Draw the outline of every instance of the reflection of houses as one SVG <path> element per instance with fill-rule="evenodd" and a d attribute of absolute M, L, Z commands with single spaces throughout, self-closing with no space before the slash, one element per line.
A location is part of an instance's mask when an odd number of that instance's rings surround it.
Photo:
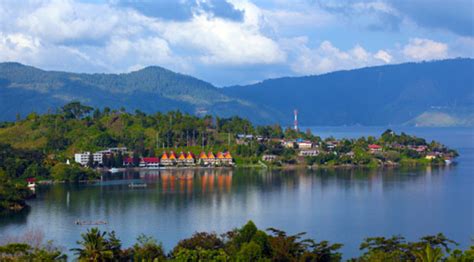
<path fill-rule="evenodd" d="M 306 150 L 302 150 L 299 152 L 299 156 L 309 157 L 312 156 L 317 156 L 319 153 L 319 151 L 315 149 L 304 149 Z"/>
<path fill-rule="evenodd" d="M 382 152 L 382 146 L 375 144 L 371 144 L 368 146 L 370 153 L 377 153 Z"/>

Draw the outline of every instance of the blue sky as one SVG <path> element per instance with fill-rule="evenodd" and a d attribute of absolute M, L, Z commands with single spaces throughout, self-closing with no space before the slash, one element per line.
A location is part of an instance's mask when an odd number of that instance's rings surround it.
<path fill-rule="evenodd" d="M 159 65 L 181 73 L 192 75 L 220 86 L 251 83 L 274 77 L 320 74 L 333 71 L 379 65 L 457 57 L 474 57 L 474 0 L 443 1 L 439 0 L 281 0 L 177 0 L 43 1 L 39 0 L 23 1 L 0 0 L 0 61 L 16 61 L 46 69 L 79 72 L 107 72 L 114 73 L 129 72 L 151 65 Z"/>

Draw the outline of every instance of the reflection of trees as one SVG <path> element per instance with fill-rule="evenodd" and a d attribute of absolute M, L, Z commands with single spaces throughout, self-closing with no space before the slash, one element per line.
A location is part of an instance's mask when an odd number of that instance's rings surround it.
<path fill-rule="evenodd" d="M 277 192 L 317 192 L 321 193 L 339 191 L 384 191 L 414 185 L 427 179 L 437 182 L 444 169 L 419 170 L 381 169 L 364 169 L 358 169 L 276 170 L 232 169 L 197 169 L 163 170 L 150 170 L 142 172 L 130 172 L 103 177 L 105 182 L 93 185 L 54 185 L 47 188 L 40 188 L 38 201 L 44 201 L 41 206 L 45 211 L 60 217 L 66 213 L 76 218 L 103 218 L 113 214 L 125 214 L 133 210 L 139 213 L 143 210 L 156 213 L 182 211 L 189 207 L 200 208 L 219 207 L 224 203 L 231 207 L 236 198 L 241 203 L 246 203 L 266 194 Z M 132 181 L 123 178 L 147 183 L 149 187 L 140 189 L 129 189 L 128 184 Z M 67 202 L 67 195 L 70 191 L 69 206 Z"/>
<path fill-rule="evenodd" d="M 27 206 L 24 209 L 19 212 L 15 213 L 11 213 L 5 214 L 0 215 L 0 227 L 7 226 L 12 224 L 16 225 L 20 225 L 25 223 L 27 222 L 27 218 L 31 211 L 31 207 Z"/>

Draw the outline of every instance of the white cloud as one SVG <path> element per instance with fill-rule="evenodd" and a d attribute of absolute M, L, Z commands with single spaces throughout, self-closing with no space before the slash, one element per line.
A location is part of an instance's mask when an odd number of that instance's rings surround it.
<path fill-rule="evenodd" d="M 213 80 L 211 75 L 219 74 L 219 70 L 235 77 L 235 82 L 244 75 L 256 79 L 271 76 L 275 77 L 291 74 L 317 74 L 338 70 L 417 60 L 436 59 L 457 56 L 473 56 L 474 38 L 451 39 L 444 43 L 428 39 L 414 38 L 401 45 L 376 47 L 357 44 L 350 48 L 340 48 L 337 43 L 328 41 L 342 36 L 345 29 L 344 12 L 335 14 L 305 0 L 293 1 L 274 1 L 257 6 L 249 0 L 228 0 L 232 5 L 243 14 L 242 20 L 232 20 L 217 16 L 198 5 L 187 20 L 169 20 L 147 16 L 134 9 L 106 2 L 78 2 L 71 0 L 58 1 L 27 0 L 23 1 L 5 1 L 0 4 L 0 61 L 17 61 L 48 69 L 88 72 L 121 72 L 135 70 L 148 65 L 159 65 L 177 71 L 202 77 L 202 73 L 207 74 L 206 80 Z M 367 2 L 350 2 L 350 11 L 367 16 L 362 24 L 380 20 L 369 15 L 371 11 L 382 13 L 397 18 L 400 14 L 385 2 L 376 0 Z M 345 6 L 336 1 L 328 9 L 343 10 Z M 258 71 L 249 73 L 241 68 Z M 192 0 L 200 3 L 204 0 Z M 352 31 L 347 36 L 354 36 Z"/>
<path fill-rule="evenodd" d="M 384 50 L 379 50 L 374 56 L 374 58 L 384 61 L 386 63 L 390 63 L 392 60 L 392 55 L 390 55 L 390 53 Z"/>
<path fill-rule="evenodd" d="M 448 57 L 448 48 L 447 44 L 446 44 L 428 39 L 412 38 L 407 45 L 405 45 L 403 49 L 403 53 L 407 58 L 417 60 L 425 60 L 440 59 Z"/>
<path fill-rule="evenodd" d="M 166 23 L 159 26 L 163 31 L 163 37 L 171 43 L 171 44 L 196 51 L 201 51 L 200 59 L 203 63 L 210 64 L 266 64 L 279 63 L 285 61 L 285 54 L 273 40 L 265 36 L 260 33 L 256 24 L 247 22 L 241 23 L 226 20 L 220 18 L 210 17 L 204 14 L 195 15 L 191 21 Z"/>
<path fill-rule="evenodd" d="M 204 64 L 239 65 L 247 64 L 271 64 L 285 62 L 286 55 L 274 40 L 261 33 L 262 19 L 261 9 L 247 1 L 234 1 L 235 7 L 245 12 L 243 21 L 233 21 L 213 16 L 202 9 L 196 10 L 191 20 L 179 22 L 148 17 L 132 9 L 115 7 L 115 5 L 77 2 L 72 0 L 62 1 L 53 0 L 45 2 L 39 1 L 31 1 L 24 5 L 9 4 L 0 8 L 0 13 L 3 17 L 0 27 L 2 45 L 0 59 L 14 60 L 42 67 L 51 68 L 52 60 L 56 56 L 45 58 L 45 54 L 54 51 L 67 53 L 67 57 L 76 56 L 76 60 L 87 64 L 73 63 L 62 70 L 84 71 L 73 66 L 106 70 L 116 72 L 153 64 L 164 66 L 170 69 L 188 73 L 194 70 L 191 65 Z M 65 65 L 61 58 L 56 64 Z"/>
<path fill-rule="evenodd" d="M 294 39 L 293 45 L 287 45 L 299 50 L 299 54 L 295 60 L 291 65 L 293 71 L 299 74 L 319 74 L 339 70 L 350 69 L 381 64 L 386 61 L 383 59 L 391 59 L 391 55 L 387 52 L 382 50 L 374 54 L 364 49 L 362 46 L 358 45 L 351 49 L 346 51 L 341 50 L 328 41 L 324 41 L 317 47 L 313 49 L 307 47 L 307 42 L 303 39 Z"/>

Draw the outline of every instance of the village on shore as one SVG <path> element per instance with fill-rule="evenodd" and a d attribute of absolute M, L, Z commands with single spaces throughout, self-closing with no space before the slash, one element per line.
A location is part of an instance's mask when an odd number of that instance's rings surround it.
<path fill-rule="evenodd" d="M 317 137 L 311 136 L 314 140 L 301 138 L 291 139 L 272 138 L 249 134 L 238 134 L 235 138 L 236 146 L 248 146 L 253 143 L 262 146 L 272 145 L 283 150 L 267 150 L 258 155 L 261 166 L 347 166 L 397 166 L 404 162 L 412 165 L 425 164 L 449 165 L 457 155 L 455 151 L 435 142 L 428 144 L 424 139 L 408 136 L 406 134 L 396 135 L 392 130 L 387 130 L 378 141 L 374 137 L 354 139 L 340 139 L 328 138 L 324 140 Z M 86 167 L 102 167 L 114 169 L 119 168 L 145 168 L 149 169 L 195 167 L 231 167 L 238 166 L 230 150 L 215 152 L 202 150 L 198 153 L 194 153 L 190 150 L 177 152 L 171 150 L 165 151 L 159 156 L 139 156 L 130 151 L 125 147 L 115 147 L 93 153 L 89 152 L 75 153 L 74 158 L 75 162 Z"/>

